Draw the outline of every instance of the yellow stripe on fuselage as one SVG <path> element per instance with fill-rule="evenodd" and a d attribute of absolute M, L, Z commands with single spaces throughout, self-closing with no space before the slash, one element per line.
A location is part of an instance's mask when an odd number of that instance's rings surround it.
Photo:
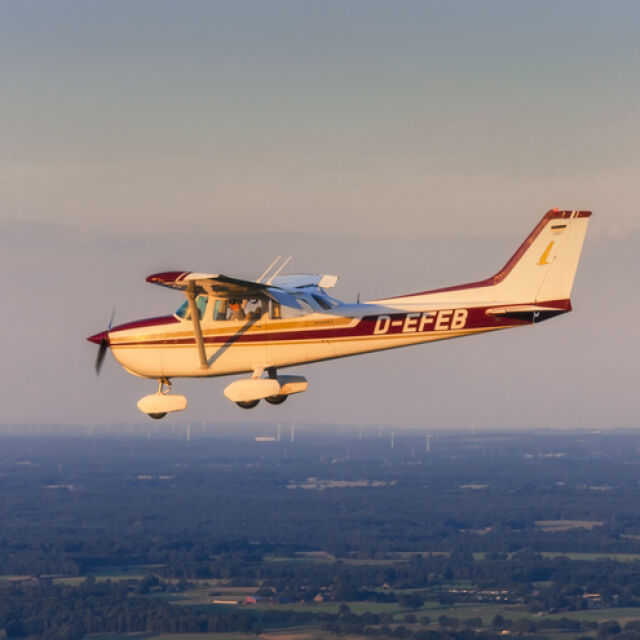
<path fill-rule="evenodd" d="M 513 325 L 500 326 L 435 332 L 387 334 L 380 335 L 372 334 L 367 335 L 324 338 L 314 338 L 271 340 L 252 341 L 248 342 L 239 341 L 233 342 L 233 347 L 269 347 L 295 345 L 307 345 L 327 343 L 344 345 L 350 343 L 393 341 L 400 345 L 404 342 L 426 342 L 449 339 L 491 331 L 509 328 Z M 193 348 L 196 342 L 175 344 L 171 343 L 163 344 L 148 344 L 142 342 L 131 344 L 112 344 L 112 348 L 123 349 L 170 349 Z M 225 341 L 220 343 L 206 344 L 206 348 L 215 350 L 226 346 Z M 162 336 L 155 336 L 154 340 L 160 339 Z M 194 334 L 184 334 L 191 338 Z M 177 338 L 174 334 L 171 338 Z M 228 337 L 233 338 L 233 334 Z"/>
<path fill-rule="evenodd" d="M 304 321 L 294 320 L 271 320 L 265 325 L 259 326 L 255 324 L 247 327 L 246 323 L 239 322 L 233 325 L 218 328 L 202 327 L 203 338 L 224 337 L 231 339 L 241 335 L 251 335 L 260 334 L 267 336 L 285 331 L 321 330 L 335 328 L 342 328 L 358 324 L 362 318 L 350 318 L 313 319 Z M 146 342 L 162 340 L 176 340 L 193 338 L 194 334 L 193 329 L 183 330 L 153 333 L 137 334 L 125 336 L 110 335 L 110 345 L 115 346 L 131 346 L 122 343 L 137 343 L 133 346 L 141 346 Z M 250 344 L 260 344 L 258 341 Z"/>

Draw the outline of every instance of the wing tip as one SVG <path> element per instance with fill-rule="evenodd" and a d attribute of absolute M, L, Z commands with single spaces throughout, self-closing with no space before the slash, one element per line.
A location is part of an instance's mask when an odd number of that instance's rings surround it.
<path fill-rule="evenodd" d="M 166 272 L 162 272 L 149 275 L 146 279 L 146 282 L 166 286 L 172 286 L 183 279 L 191 272 L 177 271 L 168 271 Z"/>

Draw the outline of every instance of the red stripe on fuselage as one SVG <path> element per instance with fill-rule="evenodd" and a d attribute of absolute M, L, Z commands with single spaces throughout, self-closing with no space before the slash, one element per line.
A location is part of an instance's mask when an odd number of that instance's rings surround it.
<path fill-rule="evenodd" d="M 168 325 L 175 324 L 181 321 L 172 315 L 170 316 L 165 316 L 142 319 L 116 326 L 109 330 L 110 333 L 114 333 L 120 331 L 164 325 Z"/>
<path fill-rule="evenodd" d="M 423 312 L 401 312 L 365 316 L 354 326 L 315 329 L 303 328 L 296 330 L 277 330 L 275 319 L 266 331 L 243 333 L 239 331 L 211 336 L 204 336 L 204 342 L 208 345 L 224 344 L 232 341 L 237 343 L 282 342 L 310 340 L 325 340 L 366 337 L 380 335 L 379 337 L 401 335 L 441 335 L 446 336 L 447 332 L 458 328 L 435 329 L 437 310 Z M 470 330 L 512 327 L 529 324 L 528 320 L 487 315 L 486 310 L 493 307 L 466 308 L 468 314 L 462 330 Z M 164 336 L 157 339 L 141 339 L 118 342 L 114 346 L 148 346 L 195 345 L 195 338 L 190 336 L 172 338 Z M 434 322 L 424 326 L 422 331 L 404 331 L 406 318 L 410 314 L 422 316 L 424 312 L 433 316 Z M 567 311 L 571 309 L 569 300 L 543 302 L 544 307 L 555 308 L 561 311 Z M 381 334 L 376 334 L 374 330 L 378 319 L 382 315 L 389 318 L 389 329 Z M 161 325 L 160 318 L 129 324 L 131 328 Z M 181 321 L 169 315 L 167 324 L 174 324 Z M 420 325 L 419 319 L 411 325 Z M 120 329 L 128 325 L 121 325 Z"/>

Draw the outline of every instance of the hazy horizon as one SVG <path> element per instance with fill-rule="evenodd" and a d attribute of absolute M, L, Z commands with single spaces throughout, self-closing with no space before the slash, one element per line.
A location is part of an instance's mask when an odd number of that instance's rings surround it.
<path fill-rule="evenodd" d="M 242 411 L 221 395 L 230 378 L 175 381 L 174 390 L 187 396 L 190 408 L 175 421 L 232 420 L 366 424 L 371 422 L 414 428 L 607 428 L 640 426 L 635 403 L 639 264 L 640 85 L 635 79 L 640 62 L 638 3 L 584 1 L 517 3 L 501 0 L 438 2 L 189 2 L 156 1 L 95 3 L 62 0 L 0 5 L 0 68 L 2 140 L 0 147 L 0 265 L 9 280 L 2 331 L 2 423 L 45 421 L 96 424 L 144 420 L 134 404 L 157 385 L 126 374 L 109 355 L 99 379 L 92 370 L 97 348 L 84 340 L 105 327 L 115 306 L 117 322 L 173 312 L 182 296 L 144 283 L 148 273 L 184 268 L 255 278 L 276 255 L 294 255 L 289 271 L 335 273 L 341 278 L 334 294 L 344 300 L 366 299 L 477 280 L 498 270 L 546 211 L 554 207 L 594 211 L 572 295 L 574 312 L 536 327 L 298 367 L 310 382 L 309 391 L 281 406 Z"/>

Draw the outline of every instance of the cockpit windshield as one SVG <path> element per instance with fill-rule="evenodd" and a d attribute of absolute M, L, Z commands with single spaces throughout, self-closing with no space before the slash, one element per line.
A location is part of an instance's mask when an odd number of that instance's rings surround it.
<path fill-rule="evenodd" d="M 191 318 L 191 314 L 188 300 L 185 300 L 178 309 L 175 314 L 178 318 L 187 320 Z M 202 319 L 207 305 L 207 297 L 202 295 L 201 295 L 196 298 L 196 306 L 199 312 L 200 319 Z"/>

